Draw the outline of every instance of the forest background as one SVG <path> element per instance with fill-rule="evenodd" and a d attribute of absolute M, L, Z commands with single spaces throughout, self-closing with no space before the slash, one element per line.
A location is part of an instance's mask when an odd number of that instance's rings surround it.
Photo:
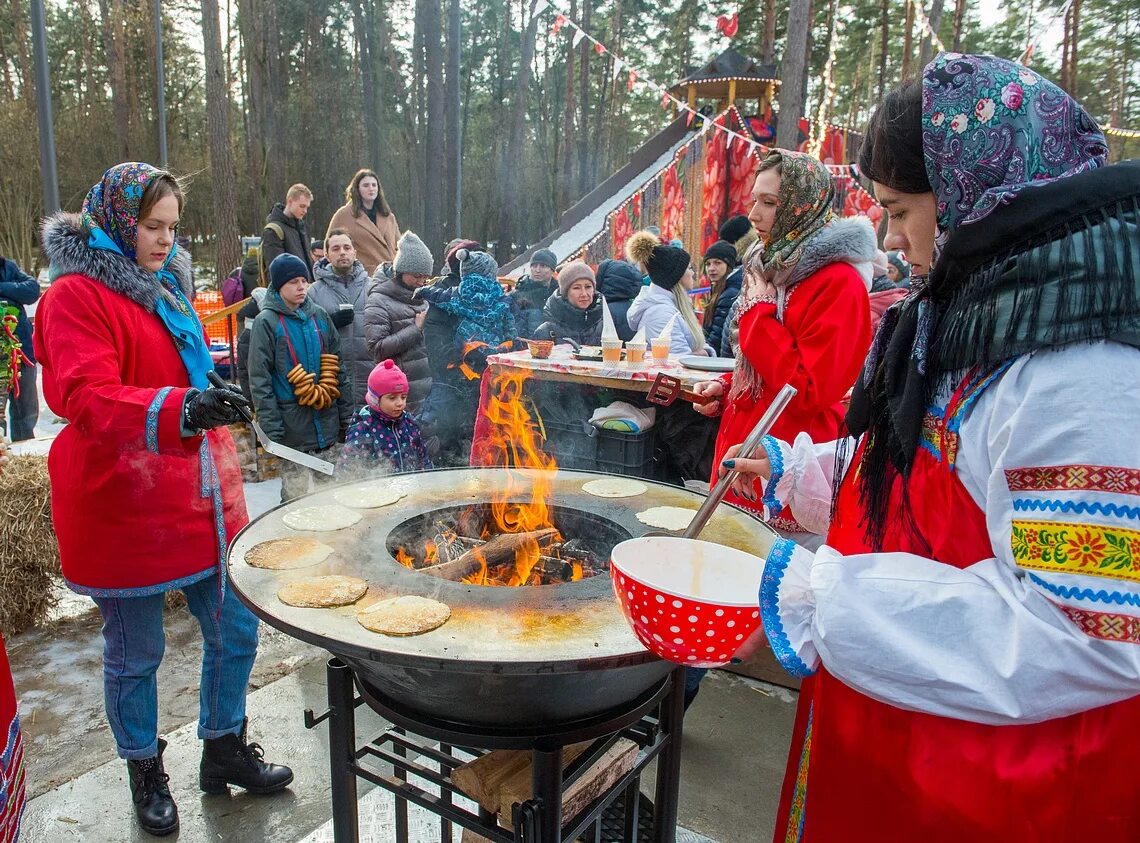
<path fill-rule="evenodd" d="M 671 120 L 658 95 L 628 80 L 628 68 L 615 74 L 612 54 L 598 55 L 587 38 L 575 47 L 570 28 L 551 32 L 556 12 L 563 12 L 632 66 L 664 85 L 679 80 L 730 45 L 753 59 L 782 64 L 781 113 L 825 114 L 835 124 L 861 128 L 884 91 L 919 72 L 933 48 L 920 23 L 928 19 L 946 48 L 1016 58 L 1062 5 L 1062 0 L 989 0 L 938 0 L 745 0 L 738 4 L 698 0 L 563 0 L 535 15 L 536 0 L 169 0 L 161 4 L 170 168 L 192 178 L 181 230 L 193 239 L 195 257 L 223 275 L 240 262 L 239 235 L 259 233 L 266 213 L 292 182 L 305 182 L 314 192 L 308 231 L 320 238 L 355 169 L 375 168 L 402 228 L 419 231 L 439 259 L 445 241 L 458 234 L 494 244 L 501 261 L 555 228 L 562 212 L 623 164 L 634 149 Z M 125 159 L 157 162 L 156 43 L 152 0 L 47 0 L 46 18 L 61 205 L 74 211 L 107 166 Z M 1033 56 L 1033 66 L 1077 96 L 1103 126 L 1140 128 L 1140 4 L 1133 0 L 1073 0 Z M 24 0 L 0 0 L 0 252 L 31 268 L 37 261 L 38 222 L 43 212 L 28 5 Z M 1140 155 L 1140 137 L 1109 136 L 1113 160 Z M 717 16 L 738 14 L 739 30 L 730 41 L 717 32 Z"/>

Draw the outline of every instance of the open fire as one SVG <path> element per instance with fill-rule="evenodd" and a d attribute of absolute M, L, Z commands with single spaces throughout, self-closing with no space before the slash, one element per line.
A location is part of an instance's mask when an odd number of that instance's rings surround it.
<path fill-rule="evenodd" d="M 568 539 L 554 522 L 551 498 L 553 476 L 558 467 L 556 460 L 542 450 L 538 419 L 528 410 L 522 392 L 527 373 L 512 370 L 496 375 L 490 384 L 490 399 L 487 403 L 488 434 L 480 444 L 476 460 L 483 465 L 507 468 L 507 482 L 494 489 L 487 504 L 473 505 L 449 518 L 437 518 L 416 536 L 402 536 L 391 552 L 398 563 L 429 575 L 475 585 L 519 587 L 577 581 L 605 570 L 606 561 L 572 534 Z M 526 476 L 512 469 L 533 469 Z"/>

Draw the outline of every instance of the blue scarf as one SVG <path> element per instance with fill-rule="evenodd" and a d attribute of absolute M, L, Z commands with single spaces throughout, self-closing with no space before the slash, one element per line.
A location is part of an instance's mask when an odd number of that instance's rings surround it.
<path fill-rule="evenodd" d="M 156 311 L 172 338 L 188 374 L 191 385 L 201 391 L 209 387 L 207 374 L 214 369 L 212 358 L 205 342 L 201 323 L 169 267 L 178 248 L 175 244 L 162 267 L 155 273 L 173 301 L 164 296 L 158 298 Z M 105 250 L 126 257 L 121 248 L 101 229 L 95 229 L 90 234 L 88 245 L 92 248 Z"/>

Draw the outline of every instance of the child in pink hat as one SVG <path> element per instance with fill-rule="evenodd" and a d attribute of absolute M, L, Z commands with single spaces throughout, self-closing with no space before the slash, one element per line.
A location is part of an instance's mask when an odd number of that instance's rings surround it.
<path fill-rule="evenodd" d="M 428 470 L 434 467 L 423 441 L 419 427 L 413 418 L 405 411 L 410 384 L 403 371 L 389 358 L 375 365 L 367 380 L 366 405 L 355 416 L 349 428 L 340 464 L 353 468 L 388 468 L 392 474 Z"/>

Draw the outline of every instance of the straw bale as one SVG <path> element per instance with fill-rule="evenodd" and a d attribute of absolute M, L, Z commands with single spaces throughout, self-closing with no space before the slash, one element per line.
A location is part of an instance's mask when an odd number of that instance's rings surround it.
<path fill-rule="evenodd" d="M 43 456 L 17 456 L 11 458 L 0 475 L 0 598 L 0 634 L 11 636 L 43 620 L 57 602 L 52 590 L 52 576 L 60 573 L 59 552 L 51 520 L 50 503 L 50 484 L 47 468 L 47 458 Z"/>

